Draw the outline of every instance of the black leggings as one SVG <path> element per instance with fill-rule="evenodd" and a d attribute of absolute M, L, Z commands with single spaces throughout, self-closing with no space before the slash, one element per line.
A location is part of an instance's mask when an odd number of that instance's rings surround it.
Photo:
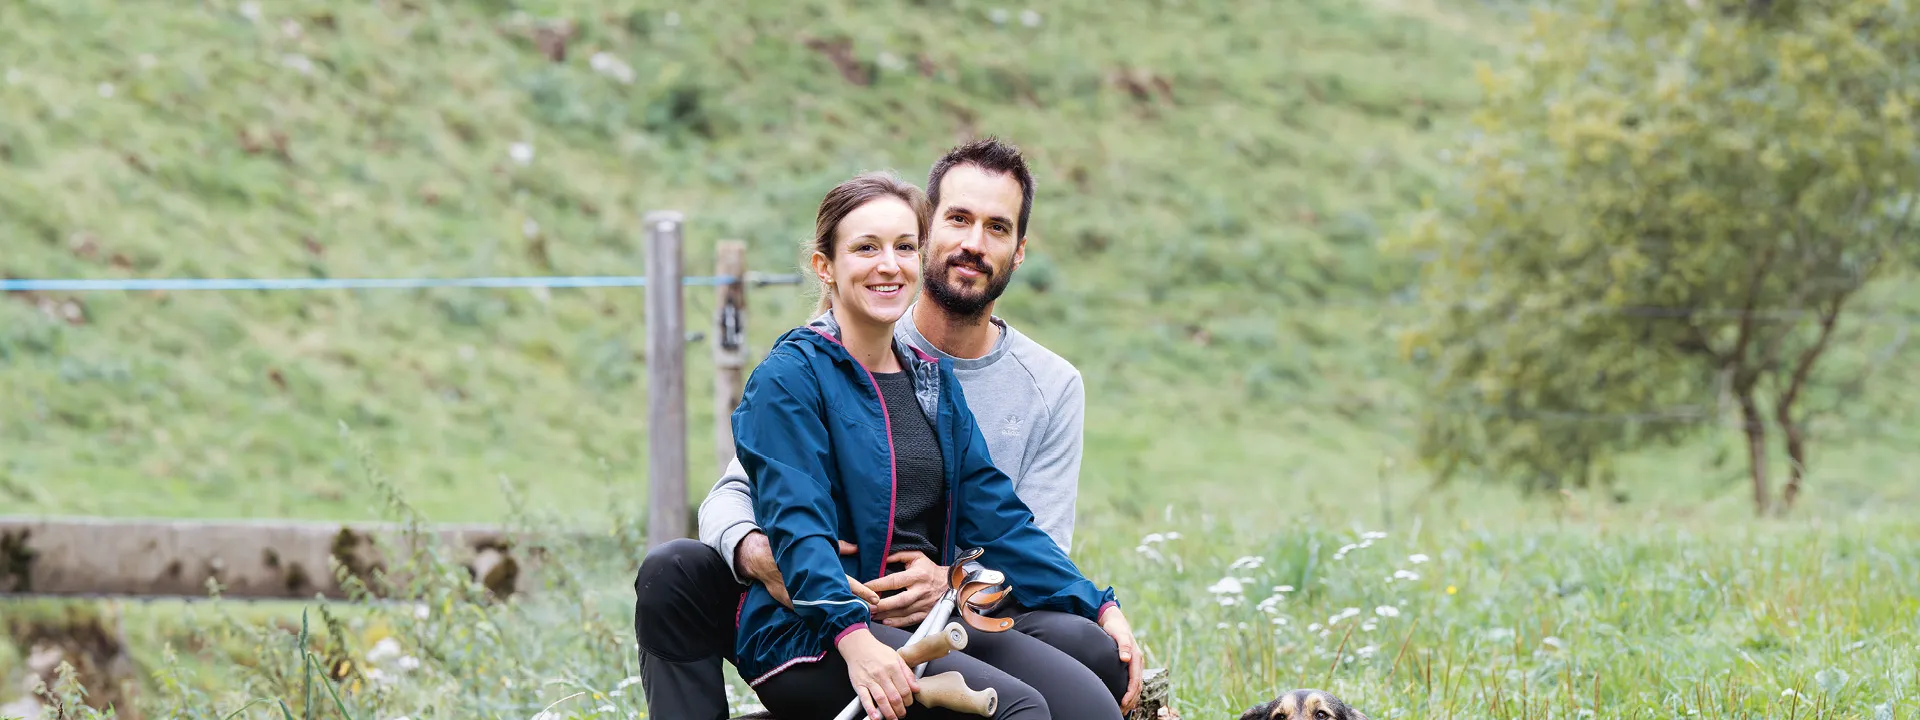
<path fill-rule="evenodd" d="M 967 648 L 928 663 L 924 677 L 957 670 L 972 690 L 995 689 L 999 705 L 993 720 L 1020 720 L 1079 719 L 1118 720 L 1122 717 L 1114 693 L 1092 670 L 1059 648 L 1016 630 L 985 634 L 967 627 Z M 763 705 L 780 720 L 830 720 L 858 697 L 849 683 L 847 666 L 837 651 L 830 650 L 820 661 L 795 665 L 754 688 Z M 908 706 L 906 717 L 916 720 L 982 720 L 977 716 L 914 704 Z M 873 622 L 868 627 L 877 639 L 897 649 L 906 645 L 910 632 Z M 857 717 L 865 718 L 864 708 Z"/>

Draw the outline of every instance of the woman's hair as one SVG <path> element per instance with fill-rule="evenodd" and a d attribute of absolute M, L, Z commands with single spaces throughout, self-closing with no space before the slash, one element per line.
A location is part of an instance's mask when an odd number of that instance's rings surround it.
<path fill-rule="evenodd" d="M 932 210 L 924 191 L 889 171 L 864 172 L 840 184 L 827 193 L 818 208 L 815 233 L 803 248 L 802 269 L 811 268 L 811 257 L 816 251 L 831 260 L 835 257 L 836 245 L 835 238 L 839 224 L 853 211 L 871 201 L 887 197 L 894 197 L 906 203 L 916 215 L 920 240 L 924 243 L 930 227 Z M 813 315 L 817 316 L 827 311 L 831 305 L 830 296 L 826 287 L 820 285 L 818 302 Z"/>

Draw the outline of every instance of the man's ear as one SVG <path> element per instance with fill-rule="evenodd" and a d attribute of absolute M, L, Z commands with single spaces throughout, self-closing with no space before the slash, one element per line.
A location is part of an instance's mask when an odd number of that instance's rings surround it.
<path fill-rule="evenodd" d="M 1016 250 L 1013 256 L 1013 269 L 1017 269 L 1024 261 L 1026 247 L 1028 238 L 1024 235 L 1017 241 Z"/>

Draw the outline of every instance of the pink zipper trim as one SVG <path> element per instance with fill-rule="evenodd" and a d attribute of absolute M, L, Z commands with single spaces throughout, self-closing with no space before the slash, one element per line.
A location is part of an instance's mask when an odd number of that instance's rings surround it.
<path fill-rule="evenodd" d="M 871 371 L 855 358 L 855 362 L 867 375 L 880 400 L 887 439 L 890 463 L 890 499 L 887 534 L 883 544 L 883 550 L 879 567 L 879 577 L 888 575 L 886 558 L 890 556 L 891 540 L 895 530 L 894 518 L 897 511 L 897 461 L 896 452 L 891 434 L 890 416 L 883 393 Z M 816 327 L 809 327 L 815 332 L 846 349 L 844 343 Z"/>

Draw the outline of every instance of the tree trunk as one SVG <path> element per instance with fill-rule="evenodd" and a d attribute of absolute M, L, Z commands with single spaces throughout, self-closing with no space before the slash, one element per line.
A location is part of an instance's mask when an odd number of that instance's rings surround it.
<path fill-rule="evenodd" d="M 1791 509 L 1800 490 L 1806 466 L 1806 462 L 1803 432 L 1801 426 L 1790 419 L 1784 406 L 1781 408 L 1779 421 L 1785 435 L 1787 453 L 1790 459 L 1789 480 L 1784 488 L 1780 512 L 1785 513 Z"/>
<path fill-rule="evenodd" d="M 1750 385 L 1737 389 L 1737 395 L 1741 410 L 1748 445 L 1750 469 L 1757 515 L 1764 516 L 1768 509 L 1768 494 L 1766 472 L 1766 445 L 1765 440 L 1766 426 L 1755 400 L 1753 389 Z"/>
<path fill-rule="evenodd" d="M 1821 325 L 1816 342 L 1801 355 L 1786 390 L 1776 408 L 1776 420 L 1785 435 L 1787 452 L 1790 459 L 1789 480 L 1783 491 L 1781 513 L 1790 510 L 1799 493 L 1806 468 L 1805 441 L 1803 427 L 1793 419 L 1792 409 L 1808 379 L 1812 368 L 1828 346 L 1840 312 L 1848 295 L 1840 295 L 1821 315 Z"/>

